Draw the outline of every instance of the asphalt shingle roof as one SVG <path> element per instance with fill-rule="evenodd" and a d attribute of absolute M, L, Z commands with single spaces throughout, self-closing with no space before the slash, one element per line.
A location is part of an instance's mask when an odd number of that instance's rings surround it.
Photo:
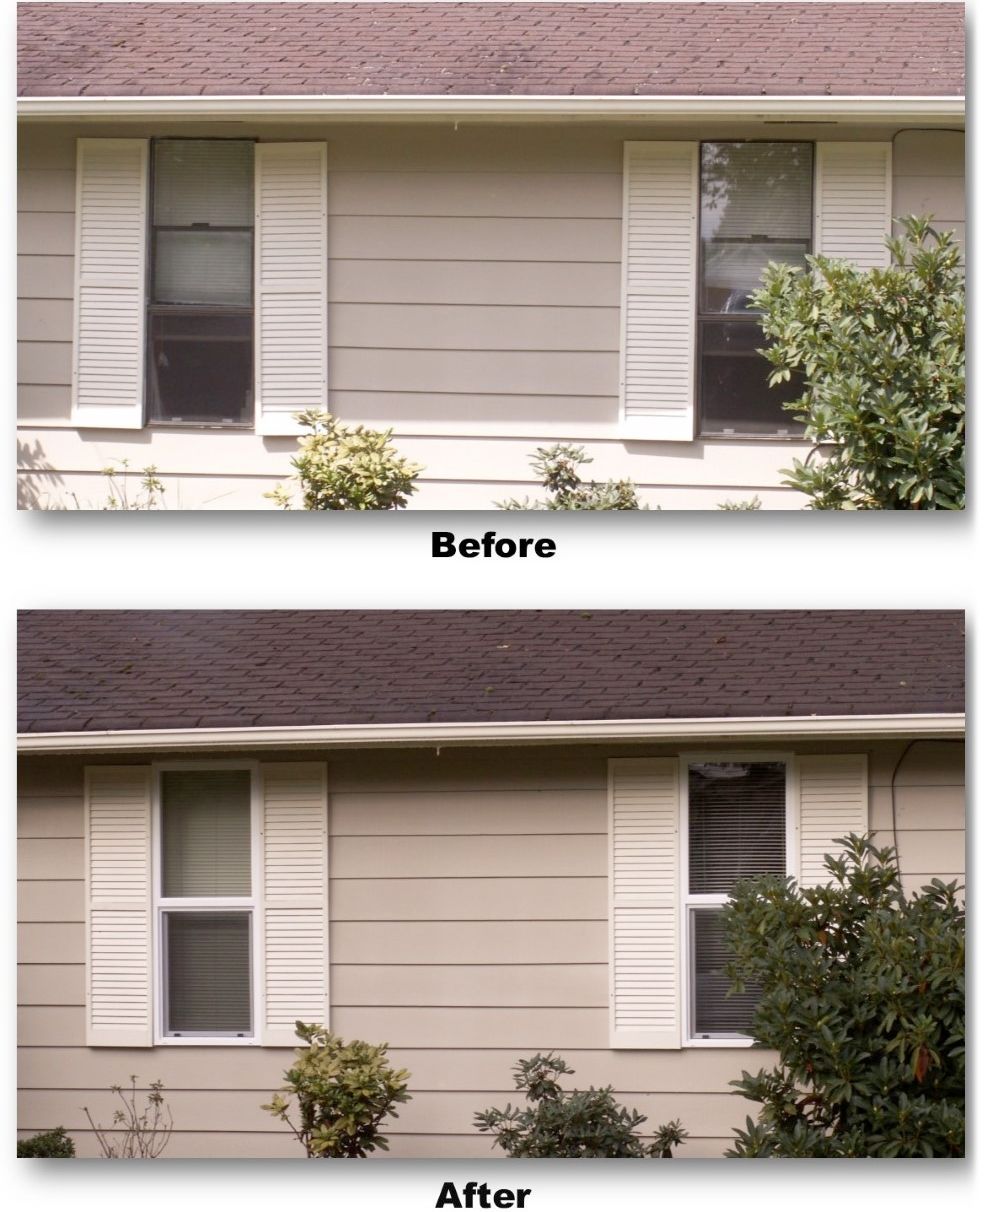
<path fill-rule="evenodd" d="M 34 732 L 381 723 L 851 715 L 962 712 L 964 662 L 963 615 L 955 611 L 409 611 L 30 611 L 19 615 L 19 731 Z"/>
<path fill-rule="evenodd" d="M 861 3 L 55 3 L 19 5 L 19 93 L 26 96 L 229 95 L 827 95 L 962 95 L 964 90 L 963 5 L 955 3 Z"/>

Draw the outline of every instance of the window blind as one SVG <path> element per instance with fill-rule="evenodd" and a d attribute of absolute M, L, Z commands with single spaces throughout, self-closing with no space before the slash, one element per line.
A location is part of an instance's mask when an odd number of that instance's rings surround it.
<path fill-rule="evenodd" d="M 749 1034 L 753 1014 L 761 993 L 759 986 L 749 986 L 740 994 L 728 994 L 731 984 L 724 971 L 726 963 L 734 956 L 725 941 L 720 909 L 715 908 L 691 909 L 691 926 L 694 997 L 694 1035 Z"/>
<path fill-rule="evenodd" d="M 195 1033 L 250 1034 L 252 1029 L 250 965 L 250 914 L 246 912 L 168 912 L 164 914 L 166 961 L 166 1034 Z"/>
<path fill-rule="evenodd" d="M 212 770 L 208 771 L 165 771 L 162 776 L 162 893 L 164 897 L 210 897 L 249 896 L 251 891 L 250 826 L 250 774 L 244 770 Z"/>
<path fill-rule="evenodd" d="M 692 763 L 689 769 L 689 891 L 693 894 L 729 894 L 738 879 L 765 874 L 784 875 L 786 870 L 786 770 L 783 762 L 719 763 Z"/>

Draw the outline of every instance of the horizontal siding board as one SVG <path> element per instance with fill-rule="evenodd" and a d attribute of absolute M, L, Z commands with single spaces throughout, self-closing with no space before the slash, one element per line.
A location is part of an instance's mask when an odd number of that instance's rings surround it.
<path fill-rule="evenodd" d="M 72 300 L 74 273 L 74 255 L 48 255 L 38 254 L 34 255 L 17 255 L 18 297 L 23 298 Z M 71 326 L 63 336 L 71 340 Z"/>
<path fill-rule="evenodd" d="M 346 837 L 512 834 L 523 835 L 605 834 L 605 806 L 602 792 L 592 790 L 555 792 L 531 789 L 524 794 L 480 790 L 438 794 L 422 792 L 360 794 L 356 793 L 335 793 L 332 797 L 332 833 L 335 838 Z"/>
<path fill-rule="evenodd" d="M 508 920 L 581 918 L 602 920 L 606 914 L 606 882 L 604 878 L 559 877 L 554 879 L 472 878 L 466 880 L 454 879 L 333 879 L 331 887 L 331 915 L 333 921 L 360 920 Z"/>
<path fill-rule="evenodd" d="M 19 216 L 17 251 L 23 255 L 63 256 L 73 258 L 75 251 L 75 213 L 45 213 L 29 212 Z"/>
<path fill-rule="evenodd" d="M 471 964 L 441 965 L 332 965 L 333 1003 L 339 1006 L 390 1006 L 396 1004 L 424 1006 L 542 1006 L 603 1007 L 607 1005 L 607 963 L 561 965 L 545 954 L 541 962 L 524 966 Z"/>
<path fill-rule="evenodd" d="M 21 300 L 18 306 L 18 335 L 21 340 L 44 341 L 62 341 L 71 336 L 72 316 L 72 304 L 70 300 L 31 300 Z"/>
<path fill-rule="evenodd" d="M 19 341 L 17 348 L 17 368 L 18 382 L 27 384 L 71 386 L 72 349 L 71 341 L 46 342 L 26 341 Z"/>
<path fill-rule="evenodd" d="M 343 170 L 332 172 L 329 209 L 331 215 L 370 216 L 456 216 L 464 214 L 491 217 L 549 218 L 620 218 L 621 179 L 618 173 L 530 172 L 355 172 Z"/>
<path fill-rule="evenodd" d="M 83 964 L 67 965 L 20 964 L 18 968 L 17 1003 L 22 1006 L 48 1005 L 83 1006 L 85 999 L 85 973 Z M 64 1081 L 64 1069 L 61 1076 Z"/>
<path fill-rule="evenodd" d="M 21 922 L 17 929 L 17 954 L 19 962 L 46 963 L 85 963 L 85 932 L 84 923 L 80 921 L 65 923 L 45 923 Z"/>
<path fill-rule="evenodd" d="M 579 1087 L 611 1085 L 626 1095 L 667 1091 L 720 1093 L 727 1090 L 729 1081 L 750 1063 L 747 1049 L 718 1049 L 648 1052 L 622 1052 L 603 1049 L 568 1049 L 564 1057 L 575 1071 L 569 1082 Z M 154 1051 L 155 1071 L 168 1089 L 197 1090 L 203 1070 L 208 1069 L 211 1089 L 235 1091 L 271 1091 L 279 1085 L 294 1053 L 289 1048 L 171 1048 Z M 414 1089 L 433 1091 L 474 1090 L 514 1094 L 513 1068 L 518 1058 L 511 1048 L 391 1048 L 389 1052 L 393 1064 L 411 1071 Z M 21 1048 L 18 1069 L 18 1085 L 23 1088 L 65 1090 L 67 1074 L 73 1088 L 106 1089 L 121 1073 L 143 1072 L 148 1055 L 140 1049 L 122 1049 L 107 1053 L 89 1048 Z M 756 1065 L 772 1064 L 774 1054 L 758 1049 L 754 1055 Z"/>
<path fill-rule="evenodd" d="M 349 259 L 335 255 L 328 285 L 330 303 L 415 303 L 419 304 L 618 307 L 619 264 L 546 262 L 535 257 L 527 261 L 488 261 Z"/>
<path fill-rule="evenodd" d="M 338 837 L 333 846 L 332 876 L 348 878 L 477 876 L 605 876 L 604 836 L 575 836 L 562 837 L 524 836 L 520 837 L 488 836 L 478 847 L 470 837 L 404 837 L 393 839 Z"/>
<path fill-rule="evenodd" d="M 81 879 L 84 872 L 84 846 L 81 838 L 67 838 L 47 837 L 43 838 L 23 838 L 18 842 L 17 859 L 18 874 L 20 879 Z"/>
<path fill-rule="evenodd" d="M 607 923 L 603 920 L 499 920 L 491 921 L 385 921 L 333 922 L 331 930 L 332 955 L 338 964 L 466 964 L 478 957 L 489 964 L 582 963 L 607 963 Z M 581 912 L 580 903 L 569 911 Z"/>
<path fill-rule="evenodd" d="M 537 307 L 437 305 L 335 304 L 329 310 L 329 330 L 333 347 L 416 349 L 595 351 L 618 351 L 618 310 L 595 307 Z M 49 328 L 55 332 L 55 325 L 49 320 Z"/>
<path fill-rule="evenodd" d="M 36 797 L 20 797 L 18 803 L 17 830 L 19 838 L 47 838 L 80 839 L 83 835 L 83 808 L 81 795 Z"/>
<path fill-rule="evenodd" d="M 356 1008 L 341 1007 L 333 1010 L 333 1029 L 344 1037 L 355 1036 L 368 1039 L 386 1040 L 392 1048 L 409 1047 L 498 1047 L 516 1049 L 518 1055 L 529 1055 L 535 1052 L 576 1047 L 600 1048 L 605 1045 L 607 1033 L 607 1009 L 535 1008 L 415 1007 L 393 1008 L 362 1007 Z"/>
<path fill-rule="evenodd" d="M 963 830 L 965 822 L 965 792 L 962 786 L 918 786 L 897 787 L 895 794 L 895 825 L 902 833 L 941 830 Z M 870 827 L 881 830 L 892 829 L 892 794 L 890 788 L 877 787 L 872 790 L 870 798 Z"/>
<path fill-rule="evenodd" d="M 515 350 L 501 351 L 401 349 L 340 349 L 332 344 L 333 390 L 448 392 L 466 394 L 478 383 L 489 393 L 614 395 L 617 390 L 618 356 L 616 352 Z"/>
<path fill-rule="evenodd" d="M 465 216 L 441 217 L 374 217 L 336 216 L 331 223 L 331 256 L 349 259 L 484 261 L 517 261 L 618 262 L 620 258 L 620 224 L 617 219 L 494 218 Z"/>
<path fill-rule="evenodd" d="M 18 920 L 22 922 L 84 922 L 84 885 L 82 879 L 53 881 L 37 879 L 29 880 L 18 880 L 18 893 L 17 898 Z"/>
<path fill-rule="evenodd" d="M 52 212 L 73 213 L 75 205 L 75 169 L 28 169 L 18 171 L 17 186 L 17 206 L 19 212 Z"/>

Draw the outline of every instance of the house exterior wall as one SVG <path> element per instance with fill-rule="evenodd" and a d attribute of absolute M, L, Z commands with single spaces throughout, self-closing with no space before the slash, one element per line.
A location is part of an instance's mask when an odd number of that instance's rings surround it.
<path fill-rule="evenodd" d="M 622 1052 L 608 1049 L 607 758 L 618 755 L 665 755 L 676 750 L 652 745 L 621 750 L 586 746 L 483 750 L 397 751 L 309 754 L 329 762 L 331 969 L 331 1027 L 344 1036 L 389 1042 L 394 1061 L 410 1070 L 412 1098 L 388 1130 L 392 1157 L 491 1157 L 491 1141 L 472 1130 L 473 1113 L 514 1096 L 510 1067 L 537 1050 L 557 1049 L 576 1070 L 576 1083 L 614 1084 L 619 1098 L 646 1114 L 653 1125 L 678 1116 L 692 1134 L 681 1156 L 720 1156 L 750 1108 L 727 1091 L 729 1081 L 770 1054 L 723 1048 Z M 260 1106 L 278 1085 L 292 1053 L 284 1048 L 240 1047 L 85 1048 L 84 1044 L 83 759 L 32 757 L 22 762 L 19 801 L 19 1130 L 25 1135 L 63 1123 L 83 1156 L 98 1152 L 80 1107 L 89 1106 L 98 1122 L 110 1121 L 109 1085 L 135 1072 L 144 1083 L 161 1078 L 177 1125 L 169 1157 L 298 1156 L 298 1146 Z M 911 890 L 935 876 L 961 879 L 964 868 L 963 748 L 956 743 L 901 741 L 832 746 L 800 744 L 796 752 L 867 752 L 870 822 L 880 844 L 891 844 L 893 771 L 898 846 L 905 883 Z"/>
<path fill-rule="evenodd" d="M 425 467 L 412 508 L 490 509 L 497 500 L 536 493 L 529 457 L 537 446 L 563 440 L 585 445 L 596 479 L 632 477 L 648 502 L 670 508 L 706 508 L 758 494 L 765 508 L 799 508 L 800 495 L 779 487 L 779 471 L 807 449 L 801 441 L 722 439 L 670 442 L 630 440 L 618 433 L 620 285 L 623 143 L 642 139 L 891 139 L 895 128 L 730 124 L 696 128 L 639 124 L 524 127 L 439 124 L 373 126 L 184 124 L 167 127 L 133 122 L 28 125 L 20 142 L 19 313 L 20 505 L 100 508 L 106 497 L 102 469 L 125 458 L 133 469 L 155 464 L 164 480 L 169 508 L 259 509 L 273 506 L 261 495 L 289 474 L 295 439 L 232 430 L 177 428 L 131 430 L 79 429 L 72 425 L 70 399 L 74 266 L 75 144 L 79 135 L 147 137 L 172 134 L 328 141 L 329 405 L 344 420 L 392 428 L 399 451 Z M 896 139 L 893 213 L 930 208 L 954 227 L 963 223 L 963 143 L 961 135 L 903 130 Z"/>

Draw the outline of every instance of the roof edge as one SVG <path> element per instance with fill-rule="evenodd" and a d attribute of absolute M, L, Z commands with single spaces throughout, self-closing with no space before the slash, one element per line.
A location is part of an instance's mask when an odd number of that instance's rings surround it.
<path fill-rule="evenodd" d="M 894 715 L 756 717 L 517 722 L 499 723 L 472 722 L 130 730 L 18 734 L 19 753 L 108 753 L 171 750 L 279 749 L 519 745 L 577 742 L 695 741 L 709 739 L 885 739 L 914 736 L 933 738 L 960 737 L 966 729 L 964 712 Z"/>
<path fill-rule="evenodd" d="M 446 117 L 451 119 L 528 120 L 575 117 L 673 120 L 780 116 L 786 120 L 818 118 L 919 118 L 939 120 L 963 120 L 966 109 L 963 95 L 917 96 L 731 96 L 668 96 L 444 95 L 315 95 L 60 96 L 18 98 L 18 115 L 32 120 L 68 117 L 141 118 L 161 116 L 295 118 L 325 116 L 354 119 Z"/>

